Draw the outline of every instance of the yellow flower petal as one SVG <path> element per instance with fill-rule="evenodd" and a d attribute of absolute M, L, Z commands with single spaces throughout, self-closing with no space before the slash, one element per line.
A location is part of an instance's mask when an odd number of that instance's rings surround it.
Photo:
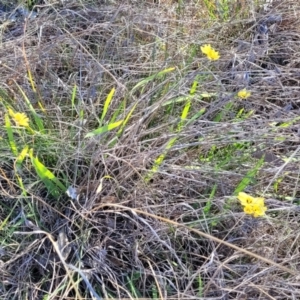
<path fill-rule="evenodd" d="M 207 54 L 211 49 L 211 46 L 209 44 L 205 44 L 205 45 L 200 47 L 203 54 Z"/>
<path fill-rule="evenodd" d="M 254 201 L 255 205 L 262 206 L 264 206 L 264 200 L 266 200 L 262 197 L 256 197 L 258 198 L 254 198 Z"/>
<path fill-rule="evenodd" d="M 29 126 L 29 120 L 25 113 L 16 113 L 14 117 L 14 122 L 15 120 L 16 125 L 20 126 L 24 126 L 25 127 Z"/>
<path fill-rule="evenodd" d="M 203 54 L 205 54 L 209 60 L 218 60 L 220 57 L 219 52 L 218 52 L 213 48 L 212 48 L 210 44 L 205 44 L 205 45 L 200 47 Z"/>
<path fill-rule="evenodd" d="M 29 125 L 29 120 L 25 113 L 14 113 L 12 109 L 9 108 L 8 110 L 9 114 L 16 124 L 18 126 L 28 127 Z"/>
<path fill-rule="evenodd" d="M 244 211 L 247 215 L 248 214 L 252 215 L 253 213 L 253 211 L 252 206 L 248 205 L 244 206 Z"/>
<path fill-rule="evenodd" d="M 244 206 L 244 212 L 247 214 L 254 215 L 252 216 L 257 217 L 264 216 L 267 209 L 267 208 L 264 203 L 264 198 L 262 197 L 253 197 L 243 192 L 241 192 L 238 194 L 238 198 L 240 201 L 242 206 Z"/>
<path fill-rule="evenodd" d="M 255 217 L 264 216 L 265 214 L 266 209 L 267 211 L 267 207 L 255 204 L 252 209 L 253 209 L 253 216 Z"/>
<path fill-rule="evenodd" d="M 238 194 L 238 198 L 243 206 L 251 204 L 254 202 L 254 197 L 251 196 L 243 192 L 241 192 Z"/>
<path fill-rule="evenodd" d="M 240 90 L 237 95 L 238 97 L 242 99 L 246 99 L 251 96 L 251 92 L 244 88 L 245 89 Z"/>

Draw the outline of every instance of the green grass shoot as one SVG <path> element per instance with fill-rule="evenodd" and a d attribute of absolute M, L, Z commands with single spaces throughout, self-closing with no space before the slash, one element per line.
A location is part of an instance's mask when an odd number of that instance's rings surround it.
<path fill-rule="evenodd" d="M 76 107 L 75 103 L 77 90 L 77 85 L 75 84 L 72 91 L 71 101 L 72 113 L 72 119 L 74 116 L 74 112 L 76 111 Z"/>
<path fill-rule="evenodd" d="M 8 115 L 9 114 L 5 114 L 5 126 L 8 138 L 8 140 L 12 153 L 16 156 L 18 155 L 18 151 L 16 143 L 14 137 L 13 131 L 11 125 L 10 119 Z"/>
<path fill-rule="evenodd" d="M 103 134 L 116 128 L 120 126 L 124 121 L 125 120 L 121 120 L 119 121 L 105 125 L 94 130 L 86 134 L 85 137 L 86 138 L 92 137 L 98 135 Z"/>
<path fill-rule="evenodd" d="M 161 76 L 166 75 L 166 74 L 175 70 L 175 67 L 170 67 L 172 68 L 168 68 L 161 71 L 142 80 L 137 84 L 133 87 L 131 93 L 133 93 L 138 89 L 144 86 L 148 83 L 154 80 L 155 79 L 159 79 Z"/>
<path fill-rule="evenodd" d="M 24 99 L 28 107 L 32 114 L 36 124 L 40 133 L 44 133 L 45 131 L 45 130 L 42 118 L 40 117 L 39 116 L 25 93 L 21 87 L 17 84 L 16 84 Z"/>
<path fill-rule="evenodd" d="M 112 88 L 112 89 L 109 94 L 108 94 L 106 99 L 104 105 L 102 112 L 102 114 L 100 120 L 100 124 L 103 124 L 104 120 L 105 117 L 107 113 L 111 102 L 115 92 L 115 88 Z"/>
<path fill-rule="evenodd" d="M 298 232 L 300 193 L 299 99 L 298 94 L 300 44 L 296 38 L 300 33 L 296 12 L 300 10 L 300 3 L 294 0 L 273 1 L 261 0 L 205 0 L 201 1 L 167 0 L 122 1 L 105 1 L 75 0 L 62 5 L 63 1 L 7 1 L 0 3 L 0 70 L 0 299 L 77 299 L 197 299 L 259 297 L 271 296 L 275 299 L 300 299 L 300 291 L 296 287 L 300 261 Z M 256 201 L 263 213 L 253 214 L 255 207 L 244 207 L 240 192 L 245 192 Z M 259 256 L 266 251 L 277 254 L 269 258 Z M 249 278 L 255 278 L 255 284 L 249 284 Z"/>
<path fill-rule="evenodd" d="M 249 185 L 251 183 L 254 181 L 257 174 L 261 167 L 263 166 L 264 162 L 264 155 L 262 158 L 258 160 L 255 166 L 247 172 L 245 176 L 238 185 L 234 191 L 234 193 L 232 194 L 236 195 L 240 192 L 243 192 Z"/>
<path fill-rule="evenodd" d="M 30 146 L 26 145 L 25 146 L 18 156 L 17 157 L 15 162 L 16 170 L 20 170 L 22 166 L 22 164 L 27 155 L 29 151 L 29 147 Z"/>
<path fill-rule="evenodd" d="M 56 198 L 57 198 L 68 189 L 60 182 L 60 181 L 44 164 L 40 162 L 38 158 L 33 155 L 33 149 L 30 149 L 28 154 L 31 160 L 32 164 L 35 169 L 36 172 L 39 177 L 43 182 L 50 193 Z"/>
<path fill-rule="evenodd" d="M 176 136 L 172 138 L 171 138 L 166 145 L 163 151 L 155 160 L 152 169 L 147 173 L 145 177 L 145 181 L 148 182 L 152 177 L 159 169 L 159 168 L 163 162 L 168 152 L 173 146 L 176 142 L 177 140 L 177 136 Z M 180 133 L 185 125 L 184 123 L 186 120 L 188 116 L 189 110 L 190 112 L 191 103 L 193 99 L 198 85 L 198 81 L 196 80 L 195 80 L 192 85 L 190 91 L 190 95 L 186 99 L 186 101 L 181 114 L 180 120 L 177 126 L 176 133 Z"/>

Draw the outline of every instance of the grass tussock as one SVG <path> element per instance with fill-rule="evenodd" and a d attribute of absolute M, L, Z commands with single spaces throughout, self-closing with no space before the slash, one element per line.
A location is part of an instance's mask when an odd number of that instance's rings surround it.
<path fill-rule="evenodd" d="M 300 195 L 299 182 L 300 137 L 299 62 L 300 7 L 297 1 L 128 1 L 71 1 L 62 2 L 42 1 L 18 2 L 18 9 L 28 10 L 34 17 L 20 13 L 14 21 L 15 12 L 10 3 L 1 3 L 0 40 L 0 122 L 0 299 L 111 299 L 115 298 L 208 299 L 299 299 L 299 236 L 298 232 Z M 248 201 L 258 201 L 260 212 Z M 242 194 L 243 207 L 238 199 Z"/>

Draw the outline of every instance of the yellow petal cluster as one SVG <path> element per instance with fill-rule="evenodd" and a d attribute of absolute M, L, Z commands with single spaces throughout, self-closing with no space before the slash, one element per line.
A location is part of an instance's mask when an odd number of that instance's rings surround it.
<path fill-rule="evenodd" d="M 238 194 L 238 198 L 244 208 L 244 212 L 247 214 L 254 215 L 252 216 L 257 217 L 264 216 L 267 209 L 267 208 L 264 203 L 264 198 L 262 197 L 258 197 L 256 198 L 249 195 L 243 192 L 241 192 Z"/>
<path fill-rule="evenodd" d="M 16 113 L 11 110 L 13 109 L 9 109 L 9 114 L 16 124 L 18 126 L 28 127 L 29 125 L 29 120 L 25 113 Z"/>
<path fill-rule="evenodd" d="M 242 99 L 246 99 L 251 96 L 251 92 L 244 88 L 245 89 L 240 90 L 237 95 L 238 97 Z"/>
<path fill-rule="evenodd" d="M 213 47 L 212 48 L 210 44 L 206 44 L 203 46 L 201 46 L 201 49 L 202 53 L 206 55 L 209 60 L 218 60 L 220 57 L 219 52 L 217 52 Z"/>

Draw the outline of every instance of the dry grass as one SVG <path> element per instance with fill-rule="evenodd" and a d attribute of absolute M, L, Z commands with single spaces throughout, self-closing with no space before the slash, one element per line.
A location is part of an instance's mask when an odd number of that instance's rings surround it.
<path fill-rule="evenodd" d="M 208 8 L 195 1 L 85 1 L 46 2 L 36 2 L 39 15 L 33 20 L 1 25 L 0 71 L 1 123 L 0 156 L 0 299 L 91 299 L 114 298 L 213 299 L 299 299 L 299 235 L 298 231 L 300 191 L 299 186 L 300 132 L 299 63 L 300 43 L 299 3 L 291 0 L 275 1 L 264 10 L 254 1 L 233 1 L 226 8 L 214 7 Z M 5 115 L 9 107 L 28 114 L 33 132 L 11 126 L 13 137 L 19 152 L 27 145 L 39 159 L 66 187 L 71 186 L 76 189 L 77 199 L 72 201 L 65 193 L 51 194 L 28 155 L 19 166 L 12 150 Z M 255 219 L 244 215 L 235 195 L 239 189 L 266 198 L 267 217 Z M 85 139 L 86 134 L 105 124 L 123 120 L 129 118 L 123 130 L 115 129 Z M 201 54 L 200 45 L 211 43 L 220 53 L 221 59 L 211 63 Z M 180 128 L 180 117 L 187 99 L 192 96 L 188 118 Z M 112 88 L 116 90 L 101 126 L 100 121 L 106 99 Z M 234 95 L 245 86 L 253 95 L 242 101 Z M 150 173 L 162 152 L 164 157 L 156 172 Z M 163 75 L 151 76 L 172 67 L 176 68 Z M 198 83 L 196 93 L 191 96 L 191 85 Z M 43 122 L 44 132 L 36 122 L 36 116 Z M 24 93 L 32 103 L 33 111 L 24 98 Z M 172 138 L 176 141 L 165 151 Z"/>

